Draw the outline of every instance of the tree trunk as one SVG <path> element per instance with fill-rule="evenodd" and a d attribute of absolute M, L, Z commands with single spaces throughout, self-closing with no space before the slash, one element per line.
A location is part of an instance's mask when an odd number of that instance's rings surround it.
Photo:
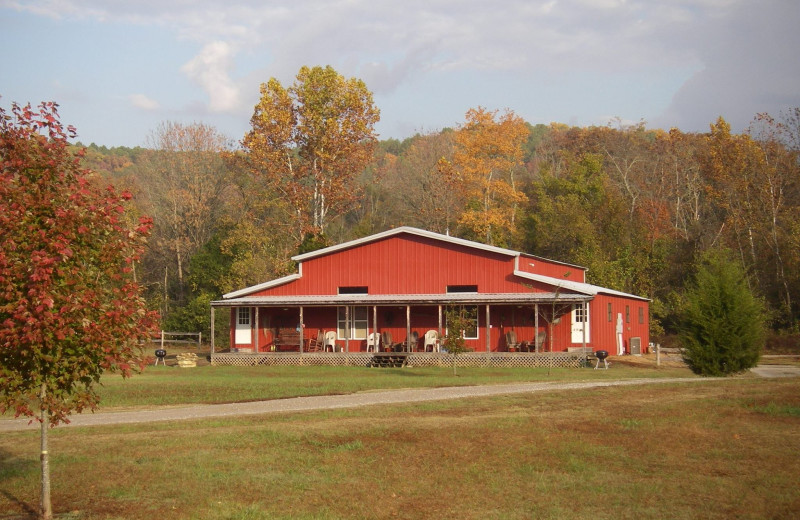
<path fill-rule="evenodd" d="M 44 402 L 46 395 L 46 386 L 43 382 L 40 392 L 41 414 L 41 452 L 40 456 L 41 464 L 41 482 L 40 511 L 39 518 L 43 520 L 48 520 L 52 519 L 52 509 L 50 491 L 50 477 L 48 447 L 48 439 L 49 417 Z"/>

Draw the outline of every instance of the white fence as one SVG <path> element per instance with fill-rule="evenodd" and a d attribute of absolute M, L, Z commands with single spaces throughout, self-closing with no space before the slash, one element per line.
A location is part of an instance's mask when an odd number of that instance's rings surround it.
<path fill-rule="evenodd" d="M 152 338 L 153 343 L 160 343 L 162 350 L 167 343 L 191 343 L 196 344 L 198 348 L 201 346 L 202 340 L 202 332 L 169 332 L 161 330 L 159 337 Z"/>

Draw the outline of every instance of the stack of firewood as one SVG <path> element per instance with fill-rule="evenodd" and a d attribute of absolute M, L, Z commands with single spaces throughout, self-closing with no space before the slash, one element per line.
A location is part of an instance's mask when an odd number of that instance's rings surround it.
<path fill-rule="evenodd" d="M 194 353 L 181 353 L 176 355 L 177 362 L 179 367 L 196 367 L 198 356 Z"/>

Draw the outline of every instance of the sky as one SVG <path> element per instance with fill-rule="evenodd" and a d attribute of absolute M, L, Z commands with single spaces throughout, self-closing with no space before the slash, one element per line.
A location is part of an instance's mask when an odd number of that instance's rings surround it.
<path fill-rule="evenodd" d="M 0 0 L 0 105 L 7 110 L 12 103 L 58 102 L 62 121 L 77 128 L 79 142 L 110 146 L 147 146 L 161 122 L 206 123 L 238 143 L 248 130 L 261 85 L 274 77 L 288 88 L 302 66 L 330 65 L 344 76 L 363 79 L 382 115 L 376 128 L 380 139 L 399 139 L 461 125 L 468 109 L 511 110 L 532 124 L 612 125 L 645 123 L 648 128 L 678 128 L 687 132 L 704 132 L 722 115 L 736 132 L 744 131 L 757 113 L 768 112 L 774 116 L 800 105 L 800 0 L 225 0 Z"/>

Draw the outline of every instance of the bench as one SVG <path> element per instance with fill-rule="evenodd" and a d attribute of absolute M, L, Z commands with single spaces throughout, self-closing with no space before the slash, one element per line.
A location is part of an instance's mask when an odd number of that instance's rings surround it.
<path fill-rule="evenodd" d="M 273 343 L 276 351 L 299 351 L 301 338 L 300 337 L 300 332 L 295 329 L 280 329 L 278 332 Z"/>

